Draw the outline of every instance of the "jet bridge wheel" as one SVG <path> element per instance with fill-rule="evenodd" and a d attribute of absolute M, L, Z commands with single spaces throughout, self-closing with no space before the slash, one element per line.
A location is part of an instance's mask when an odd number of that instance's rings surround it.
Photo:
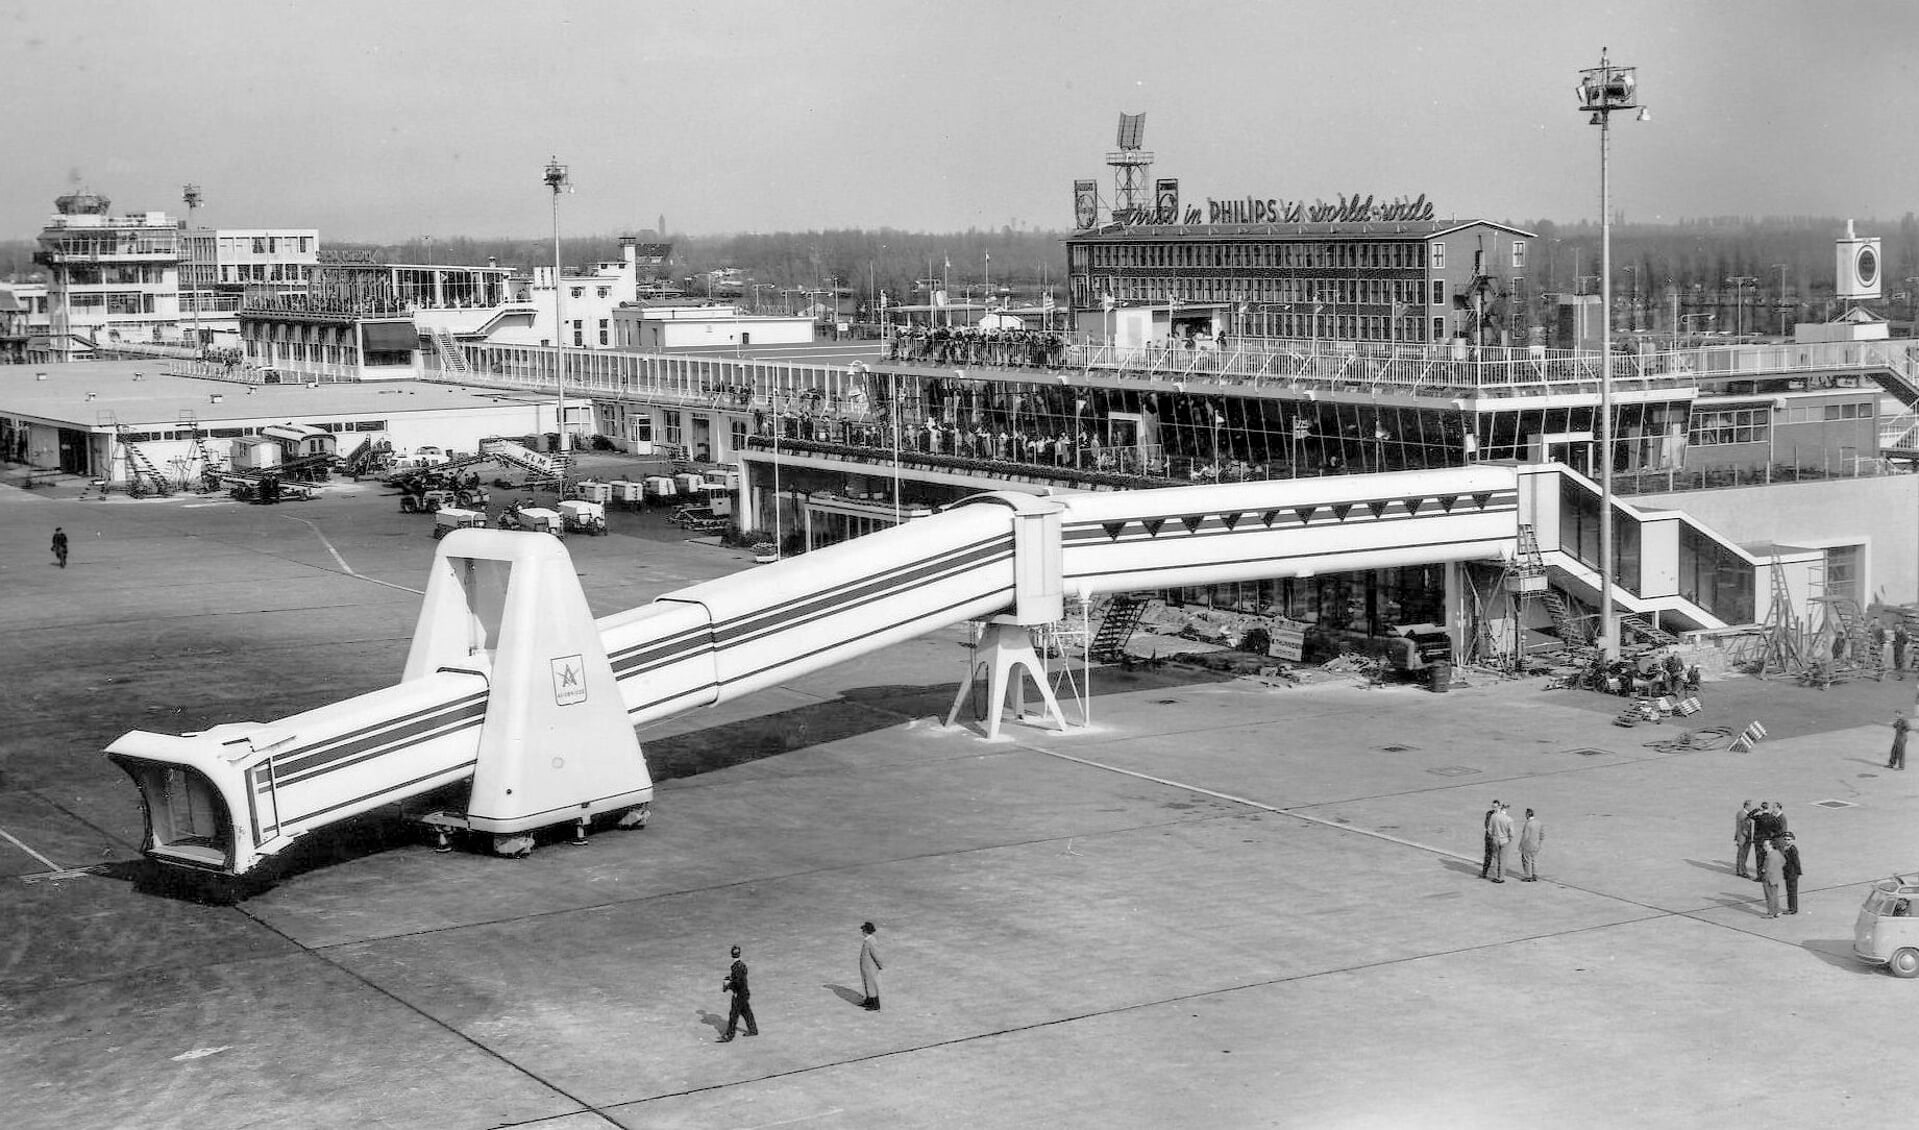
<path fill-rule="evenodd" d="M 534 836 L 530 833 L 517 833 L 513 834 L 494 834 L 491 841 L 494 854 L 517 858 L 523 858 L 531 854 L 535 845 Z"/>
<path fill-rule="evenodd" d="M 633 807 L 625 810 L 618 817 L 616 827 L 623 829 L 641 829 L 645 828 L 650 818 L 650 802 L 643 802 Z"/>

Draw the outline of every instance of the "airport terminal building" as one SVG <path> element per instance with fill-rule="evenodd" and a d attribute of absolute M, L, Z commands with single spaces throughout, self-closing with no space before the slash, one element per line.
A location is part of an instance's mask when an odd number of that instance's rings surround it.
<path fill-rule="evenodd" d="M 810 363 L 744 344 L 720 357 L 637 340 L 622 348 L 556 348 L 524 340 L 533 312 L 505 291 L 495 269 L 362 267 L 360 282 L 258 307 L 242 317 L 250 355 L 278 367 L 98 381 L 95 367 L 55 367 L 52 382 L 12 380 L 0 389 L 0 438 L 8 458 L 118 482 L 133 463 L 128 444 L 191 463 L 202 446 L 284 423 L 469 451 L 485 436 L 554 432 L 554 391 L 565 381 L 569 432 L 603 435 L 625 450 L 736 468 L 742 526 L 778 536 L 789 552 L 830 544 L 990 490 L 1035 494 L 1360 476 L 1394 483 L 1395 500 L 1360 496 L 1327 511 L 1340 523 L 1367 508 L 1458 504 L 1420 489 L 1421 477 L 1483 464 L 1521 468 L 1527 543 L 1556 564 L 1552 583 L 1575 606 L 1597 600 L 1602 471 L 1614 480 L 1615 581 L 1626 609 L 1656 628 L 1713 629 L 1764 619 L 1777 575 L 1800 594 L 1904 603 L 1919 593 L 1919 478 L 1882 456 L 1919 430 L 1919 368 L 1906 343 L 1823 328 L 1792 343 L 1636 350 L 1611 359 L 1611 449 L 1600 449 L 1601 357 L 1590 350 L 1547 350 L 1511 322 L 1534 237 L 1495 221 L 1439 222 L 1418 201 L 1370 211 L 1344 201 L 1335 209 L 1227 208 L 1182 224 L 1176 209 L 1080 229 L 1067 238 L 1073 333 L 964 328 L 890 337 L 878 355 Z M 1503 565 L 1426 556 L 1389 568 L 1200 587 L 1175 598 L 1248 612 L 1272 612 L 1360 636 L 1410 623 L 1446 623 L 1463 650 Z"/>

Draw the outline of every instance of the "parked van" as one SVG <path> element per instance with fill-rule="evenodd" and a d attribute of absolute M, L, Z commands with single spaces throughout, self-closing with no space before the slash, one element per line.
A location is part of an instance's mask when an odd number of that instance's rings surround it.
<path fill-rule="evenodd" d="M 1919 877 L 1896 876 L 1876 882 L 1867 896 L 1855 923 L 1854 952 L 1856 957 L 1870 964 L 1885 966 L 1893 975 L 1903 978 L 1919 977 Z"/>

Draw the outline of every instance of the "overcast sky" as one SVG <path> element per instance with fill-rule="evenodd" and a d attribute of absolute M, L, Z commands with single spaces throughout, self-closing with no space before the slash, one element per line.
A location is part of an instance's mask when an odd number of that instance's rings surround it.
<path fill-rule="evenodd" d="M 551 230 L 543 167 L 551 154 L 571 165 L 577 192 L 562 201 L 562 228 L 576 235 L 651 228 L 662 213 L 674 233 L 890 226 L 918 230 L 1069 226 L 1074 178 L 1112 179 L 1103 162 L 1120 112 L 1144 113 L 1154 176 L 1179 177 L 1185 199 L 1427 195 L 1441 216 L 1572 221 L 1597 217 L 1598 134 L 1575 109 L 1576 74 L 1609 47 L 1615 63 L 1636 66 L 1652 122 L 1614 122 L 1614 206 L 1632 221 L 1733 214 L 1897 217 L 1918 207 L 1919 19 L 1904 0 L 1663 0 L 1490 2 L 1254 0 L 968 0 L 964 3 L 542 0 L 175 0 L 168 2 L 1 3 L 0 238 L 33 237 L 59 194 L 78 182 L 113 198 L 116 211 L 178 210 L 182 182 L 201 184 L 205 225 L 319 227 L 324 238 L 394 241 L 423 235 L 536 236 Z"/>

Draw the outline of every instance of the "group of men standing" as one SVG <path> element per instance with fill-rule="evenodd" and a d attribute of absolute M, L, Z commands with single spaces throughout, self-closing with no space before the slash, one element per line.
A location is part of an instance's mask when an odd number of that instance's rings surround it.
<path fill-rule="evenodd" d="M 1507 853 L 1516 838 L 1519 845 L 1522 873 L 1520 881 L 1529 882 L 1537 881 L 1536 860 L 1545 838 L 1543 823 L 1532 809 L 1525 809 L 1525 821 L 1515 834 L 1514 822 L 1505 804 L 1495 798 L 1484 816 L 1484 854 L 1480 878 L 1497 883 L 1505 883 Z"/>
<path fill-rule="evenodd" d="M 1782 915 L 1779 904 L 1782 887 L 1786 898 L 1785 914 L 1796 915 L 1798 911 L 1798 881 L 1802 872 L 1799 853 L 1781 802 L 1745 800 L 1735 818 L 1736 874 L 1742 878 L 1754 878 L 1762 883 L 1767 906 L 1766 918 L 1776 918 Z M 1749 855 L 1754 859 L 1753 872 L 1747 869 Z"/>
<path fill-rule="evenodd" d="M 1875 657 L 1884 663 L 1885 649 L 1889 641 L 1891 648 L 1891 667 L 1898 679 L 1903 680 L 1908 664 L 1911 636 L 1903 617 L 1896 621 L 1890 635 L 1879 619 L 1875 618 L 1871 623 L 1868 633 L 1869 644 Z M 1843 637 L 1835 641 L 1838 645 L 1843 645 Z"/>

